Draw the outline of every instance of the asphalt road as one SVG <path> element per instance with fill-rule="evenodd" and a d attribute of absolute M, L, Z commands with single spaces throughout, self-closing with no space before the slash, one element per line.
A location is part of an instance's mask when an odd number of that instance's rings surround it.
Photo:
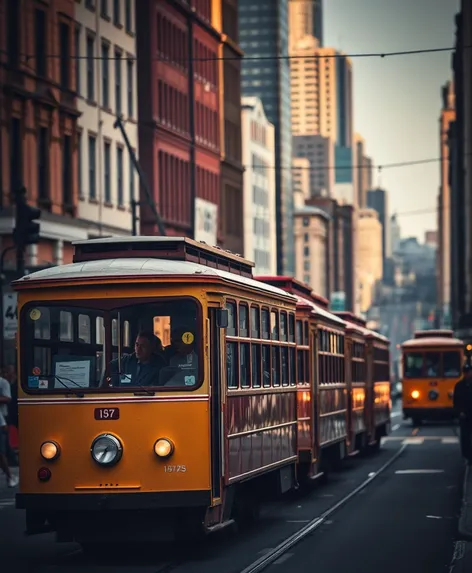
<path fill-rule="evenodd" d="M 293 494 L 265 507 L 257 526 L 243 532 L 225 531 L 211 538 L 196 550 L 171 545 L 150 547 L 146 552 L 131 551 L 118 555 L 105 555 L 98 562 L 87 559 L 76 544 L 57 544 L 51 534 L 28 537 L 23 536 L 24 514 L 14 508 L 14 490 L 7 490 L 0 475 L 0 569 L 6 573 L 185 573 L 238 573 L 339 501 L 386 463 L 405 441 L 409 444 L 402 455 L 364 490 L 325 522 L 320 528 L 281 557 L 266 570 L 270 573 L 287 573 L 302 568 L 326 572 L 348 570 L 386 573 L 411 570 L 417 573 L 442 573 L 451 559 L 464 469 L 456 436 L 456 428 L 449 425 L 430 425 L 414 428 L 409 421 L 403 422 L 398 407 L 392 418 L 393 432 L 384 442 L 379 454 L 348 461 L 342 471 L 330 475 L 326 482 L 315 484 L 312 491 Z M 411 470 L 437 470 L 436 473 L 411 473 Z"/>

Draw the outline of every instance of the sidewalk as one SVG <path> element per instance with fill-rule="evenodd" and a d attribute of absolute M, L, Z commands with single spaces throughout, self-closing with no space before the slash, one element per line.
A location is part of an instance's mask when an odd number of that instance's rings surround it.
<path fill-rule="evenodd" d="M 453 560 L 451 566 L 450 573 L 468 573 L 472 572 L 472 473 L 471 466 L 467 465 L 466 467 L 463 485 L 462 503 L 458 526 L 458 531 L 459 539 L 455 544 Z"/>
<path fill-rule="evenodd" d="M 14 494 L 18 491 L 18 487 L 12 488 L 8 488 L 7 486 L 7 482 L 6 478 L 1 470 L 0 471 L 0 497 L 1 497 L 5 494 Z M 19 474 L 19 468 L 17 467 L 10 467 L 10 470 L 13 476 L 18 476 Z"/>

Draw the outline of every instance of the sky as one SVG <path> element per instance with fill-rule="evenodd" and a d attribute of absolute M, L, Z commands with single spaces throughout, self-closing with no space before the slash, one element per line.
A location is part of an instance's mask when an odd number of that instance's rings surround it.
<path fill-rule="evenodd" d="M 354 130 L 365 139 L 367 154 L 376 166 L 384 164 L 435 158 L 439 158 L 439 118 L 441 107 L 441 86 L 452 77 L 452 52 L 399 56 L 388 58 L 353 58 Z M 324 0 L 324 45 L 342 50 L 347 54 L 371 52 L 386 52 L 444 47 L 453 47 L 455 43 L 455 15 L 459 10 L 459 0 Z M 373 173 L 374 186 L 379 185 L 388 191 L 390 214 L 397 212 L 403 237 L 415 236 L 423 242 L 425 230 L 437 229 L 437 198 L 439 187 L 439 162 L 422 165 L 383 169 L 379 175 L 377 168 Z"/>

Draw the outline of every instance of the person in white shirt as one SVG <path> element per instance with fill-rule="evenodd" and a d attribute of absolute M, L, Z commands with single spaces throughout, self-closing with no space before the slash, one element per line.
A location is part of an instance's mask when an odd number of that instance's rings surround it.
<path fill-rule="evenodd" d="M 6 475 L 8 487 L 14 487 L 18 485 L 18 478 L 12 475 L 8 463 L 7 457 L 9 446 L 9 439 L 7 421 L 8 405 L 11 400 L 11 391 L 9 382 L 2 377 L 0 377 L 0 467 Z"/>

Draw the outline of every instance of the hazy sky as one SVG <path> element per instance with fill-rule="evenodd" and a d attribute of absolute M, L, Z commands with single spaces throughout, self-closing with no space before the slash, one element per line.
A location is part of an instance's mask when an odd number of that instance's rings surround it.
<path fill-rule="evenodd" d="M 441 105 L 440 88 L 452 75 L 451 61 L 452 52 L 399 56 L 388 58 L 353 58 L 354 108 L 354 129 L 366 139 L 367 155 L 372 157 L 375 165 L 433 158 L 439 157 L 439 117 Z M 455 16 L 459 8 L 459 0 L 324 0 L 324 45 L 342 49 L 345 53 L 366 52 L 383 52 L 455 46 Z M 398 212 L 403 237 L 415 235 L 423 241 L 425 229 L 436 229 L 436 207 L 439 184 L 439 163 L 402 167 L 382 170 L 379 184 L 389 192 L 390 212 Z M 379 183 L 378 172 L 374 169 L 374 185 Z M 428 211 L 416 215 L 411 211 Z"/>

